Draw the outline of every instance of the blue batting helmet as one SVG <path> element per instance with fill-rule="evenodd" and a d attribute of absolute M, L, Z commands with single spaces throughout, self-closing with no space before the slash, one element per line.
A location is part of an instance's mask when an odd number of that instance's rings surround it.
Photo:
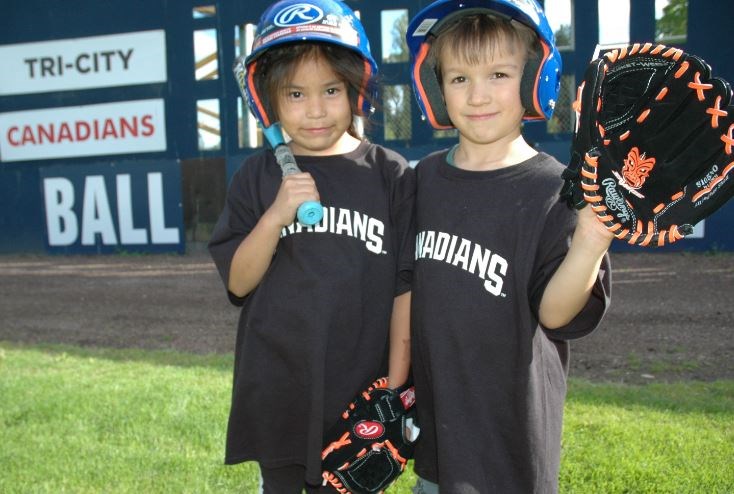
<path fill-rule="evenodd" d="M 542 9 L 535 0 L 438 0 L 421 10 L 410 22 L 406 34 L 406 38 L 411 57 L 413 87 L 422 112 L 434 128 L 444 129 L 453 127 L 443 100 L 440 83 L 436 74 L 436 57 L 428 56 L 431 42 L 444 28 L 460 17 L 471 14 L 482 13 L 492 14 L 502 18 L 516 21 L 531 28 L 538 36 L 542 51 L 538 60 L 529 59 L 526 65 L 521 84 L 521 99 L 526 111 L 525 120 L 549 119 L 553 111 L 560 87 L 562 61 L 555 45 L 554 35 Z"/>
<path fill-rule="evenodd" d="M 251 111 L 264 127 L 269 127 L 273 122 L 271 107 L 258 93 L 254 77 L 257 70 L 258 60 L 264 52 L 274 47 L 290 43 L 313 42 L 331 43 L 352 50 L 361 56 L 364 61 L 363 92 L 372 87 L 370 82 L 377 72 L 377 65 L 370 52 L 369 42 L 362 24 L 351 9 L 341 1 L 333 0 L 281 0 L 269 7 L 262 15 L 259 22 L 251 53 L 246 58 L 240 57 L 235 63 L 235 73 L 241 88 L 245 94 Z M 357 107 L 365 114 L 369 114 L 372 108 L 370 102 L 360 94 Z"/>

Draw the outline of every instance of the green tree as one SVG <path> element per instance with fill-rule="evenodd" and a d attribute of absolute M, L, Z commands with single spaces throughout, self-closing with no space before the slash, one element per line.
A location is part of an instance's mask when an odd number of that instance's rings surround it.
<path fill-rule="evenodd" d="M 410 99 L 412 95 L 410 87 L 406 85 L 386 85 L 382 87 L 384 120 L 384 135 L 386 140 L 409 140 L 412 134 L 411 117 L 411 106 Z M 394 21 L 391 31 L 392 42 L 389 54 L 385 59 L 385 63 L 400 63 L 409 61 L 409 55 L 405 39 L 408 23 L 408 14 L 406 9 Z M 386 47 L 382 47 L 384 52 Z"/>
<path fill-rule="evenodd" d="M 409 86 L 405 85 L 385 85 L 382 91 L 383 97 L 383 101 L 385 140 L 409 140 L 412 134 L 411 117 L 411 107 L 410 102 L 411 90 Z"/>
<path fill-rule="evenodd" d="M 663 15 L 656 23 L 656 39 L 661 40 L 672 38 L 686 37 L 687 32 L 687 20 L 688 14 L 687 10 L 688 4 L 688 0 L 669 0 L 668 5 L 663 8 Z"/>
<path fill-rule="evenodd" d="M 396 18 L 391 31 L 392 41 L 392 45 L 389 54 L 385 60 L 388 63 L 406 62 L 409 60 L 409 56 L 406 42 L 405 41 L 405 34 L 407 30 L 408 22 L 408 14 L 406 9 L 401 15 Z M 383 47 L 384 52 L 385 47 Z"/>
<path fill-rule="evenodd" d="M 570 25 L 563 24 L 559 28 L 554 34 L 555 38 L 556 46 L 562 47 L 573 46 L 572 39 L 572 33 Z"/>

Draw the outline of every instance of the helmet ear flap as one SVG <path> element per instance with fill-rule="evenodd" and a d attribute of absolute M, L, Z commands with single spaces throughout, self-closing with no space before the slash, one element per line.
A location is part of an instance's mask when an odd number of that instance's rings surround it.
<path fill-rule="evenodd" d="M 542 55 L 534 49 L 526 62 L 524 67 L 520 85 L 520 90 L 521 102 L 526 111 L 525 116 L 526 119 L 543 119 L 544 115 L 541 108 L 538 107 L 538 102 L 536 97 L 537 91 L 537 85 L 542 59 Z"/>
<path fill-rule="evenodd" d="M 561 58 L 554 45 L 550 45 L 541 39 L 540 47 L 527 61 L 523 74 L 521 98 L 526 112 L 525 120 L 549 120 L 552 115 L 560 89 L 561 79 Z M 524 80 L 527 73 L 528 81 Z"/>
<path fill-rule="evenodd" d="M 437 73 L 437 61 L 434 55 L 430 49 L 430 42 L 427 41 L 422 44 L 413 67 L 413 79 L 415 88 L 417 92 L 417 98 L 424 110 L 424 114 L 435 129 L 448 129 L 453 128 L 444 100 L 440 82 Z"/>
<path fill-rule="evenodd" d="M 255 76 L 257 69 L 258 61 L 252 61 L 246 69 L 245 92 L 250 109 L 256 118 L 267 128 L 275 121 L 275 116 L 272 108 L 268 101 L 269 98 L 262 98 L 258 90 Z"/>
<path fill-rule="evenodd" d="M 375 110 L 372 104 L 376 100 L 378 95 L 377 84 L 374 78 L 375 75 L 372 66 L 368 60 L 363 57 L 363 64 L 364 68 L 362 82 L 359 91 L 355 91 L 357 115 L 363 117 L 369 117 L 373 112 Z"/>

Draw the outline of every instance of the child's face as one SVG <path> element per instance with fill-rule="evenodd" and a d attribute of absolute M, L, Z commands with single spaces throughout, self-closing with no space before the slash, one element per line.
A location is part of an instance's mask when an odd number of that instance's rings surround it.
<path fill-rule="evenodd" d="M 351 140 L 347 131 L 352 122 L 352 114 L 346 84 L 337 76 L 328 63 L 321 59 L 308 58 L 298 64 L 293 74 L 292 81 L 279 96 L 278 109 L 278 116 L 282 127 L 292 139 L 290 145 L 295 155 L 322 155 L 343 154 L 346 141 Z"/>
<path fill-rule="evenodd" d="M 459 131 L 462 138 L 478 144 L 508 143 L 520 135 L 521 122 L 525 112 L 520 99 L 520 84 L 526 56 L 521 48 L 508 45 L 509 40 L 499 44 L 501 49 L 487 54 L 481 64 L 472 64 L 457 56 L 447 47 L 443 49 L 440 58 L 442 77 L 441 83 L 447 110 L 453 124 Z"/>

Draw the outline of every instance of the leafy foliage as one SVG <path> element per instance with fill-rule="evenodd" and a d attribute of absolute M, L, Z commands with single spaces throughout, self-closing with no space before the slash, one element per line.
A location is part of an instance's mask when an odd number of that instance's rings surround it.
<path fill-rule="evenodd" d="M 663 10 L 663 16 L 656 22 L 656 40 L 662 40 L 672 38 L 676 38 L 685 37 L 687 33 L 688 5 L 688 0 L 670 0 L 667 6 Z"/>

